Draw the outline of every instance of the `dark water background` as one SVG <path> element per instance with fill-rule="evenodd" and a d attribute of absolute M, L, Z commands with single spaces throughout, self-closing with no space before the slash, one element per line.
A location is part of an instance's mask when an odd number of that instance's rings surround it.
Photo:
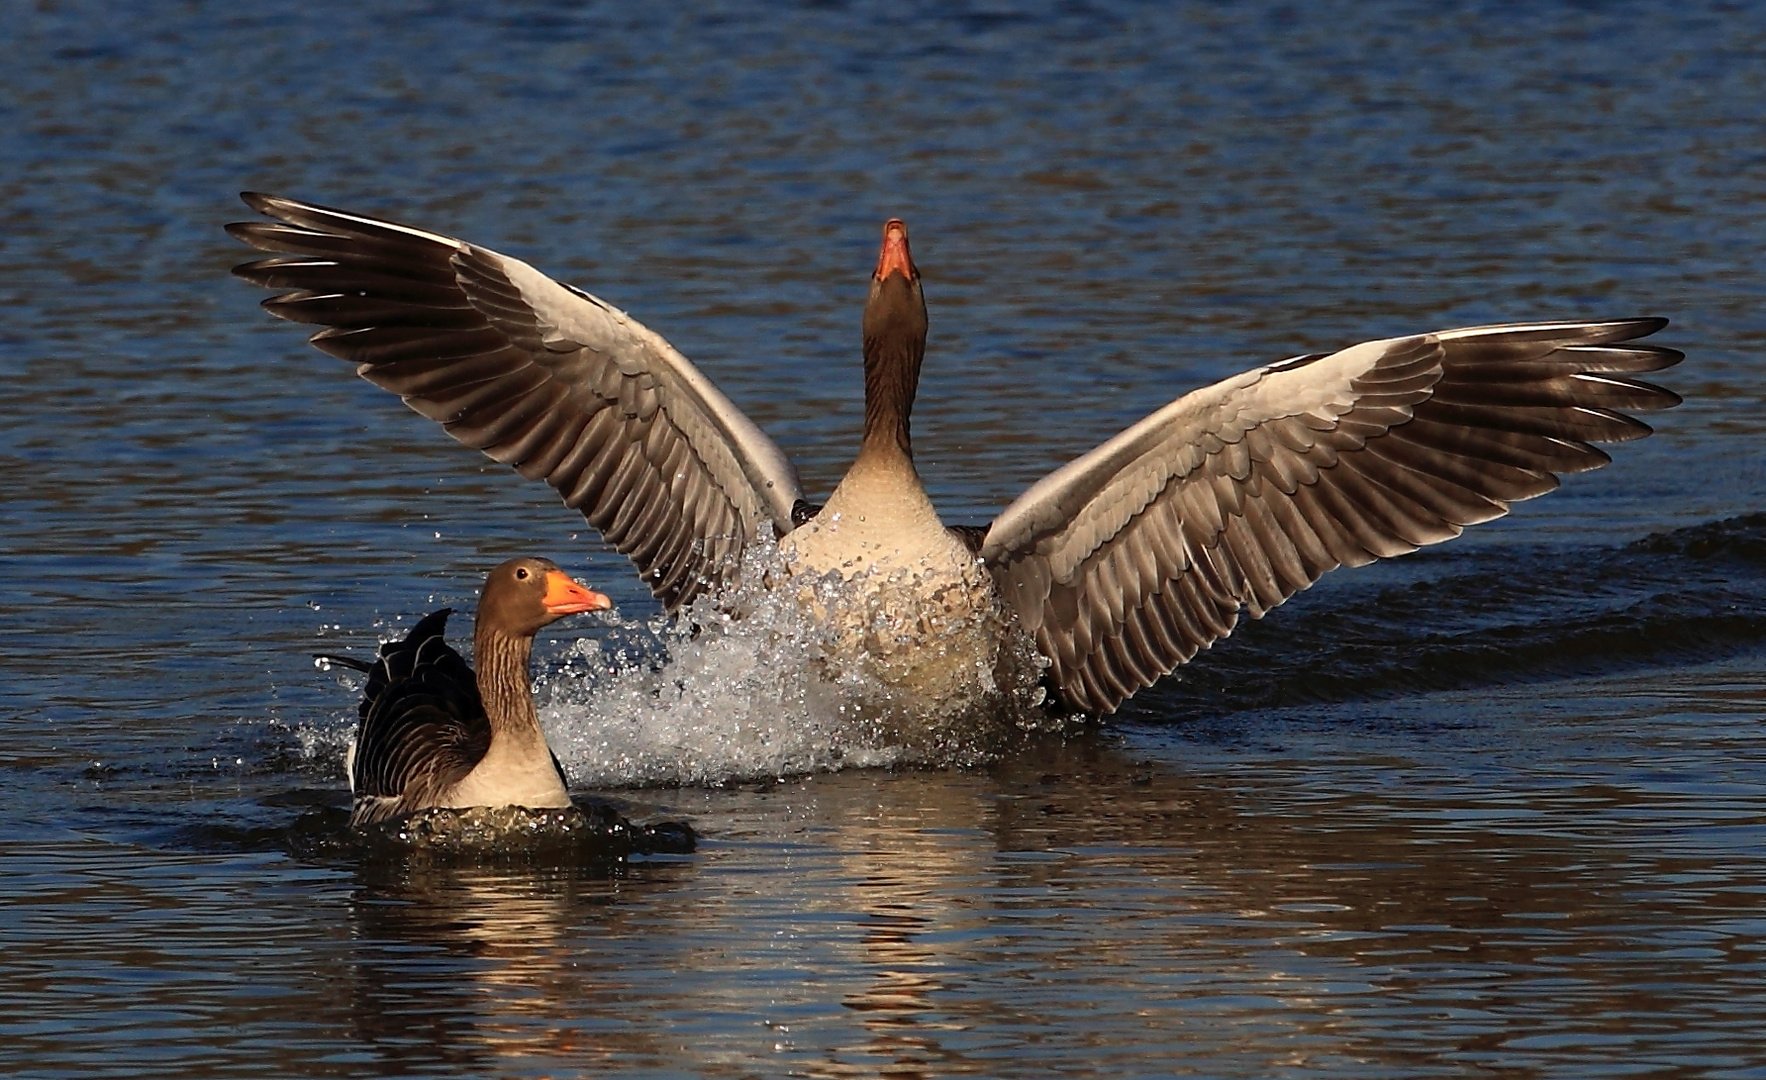
<path fill-rule="evenodd" d="M 0 1071 L 33 1076 L 653 1075 L 1766 1076 L 1766 452 L 1766 265 L 1766 13 L 1748 4 L 971 4 L 815 5 L 20 3 L 0 24 L 0 458 Z M 619 791 L 634 814 L 691 817 L 706 838 L 695 856 L 529 872 L 350 865 L 294 857 L 274 839 L 308 804 L 335 796 L 350 696 L 306 656 L 445 602 L 467 607 L 484 568 L 516 551 L 552 554 L 614 595 L 631 618 L 655 613 L 628 571 L 542 489 L 477 460 L 256 309 L 254 291 L 227 278 L 241 187 L 384 213 L 512 252 L 631 311 L 693 358 L 792 454 L 820 494 L 844 469 L 861 416 L 856 321 L 882 218 L 910 221 L 934 324 L 915 430 L 922 471 L 951 521 L 984 521 L 1039 475 L 1179 393 L 1252 364 L 1392 333 L 1516 319 L 1665 314 L 1688 362 L 1663 377 L 1688 400 L 1611 466 L 1441 549 L 1327 580 L 1141 697 L 1105 730 L 970 771 L 849 771 L 778 782 Z M 541 647 L 555 658 L 587 624 Z"/>

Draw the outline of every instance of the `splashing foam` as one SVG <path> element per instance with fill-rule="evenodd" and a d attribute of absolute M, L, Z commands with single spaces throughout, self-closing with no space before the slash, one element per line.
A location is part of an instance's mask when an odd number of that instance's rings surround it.
<path fill-rule="evenodd" d="M 904 764 L 967 765 L 989 760 L 1026 731 L 1051 729 L 1064 723 L 1042 709 L 1041 661 L 1028 637 L 996 611 L 960 618 L 915 616 L 875 601 L 863 578 L 789 576 L 790 567 L 776 545 L 751 545 L 736 589 L 716 602 L 701 599 L 675 619 L 636 624 L 612 616 L 605 640 L 584 639 L 536 681 L 543 727 L 574 785 L 597 787 L 719 783 L 847 768 Z M 961 663 L 961 691 L 933 699 L 890 684 L 853 643 L 884 641 L 898 658 L 908 640 L 915 664 Z M 966 660 L 977 637 L 1006 642 L 985 659 Z M 840 620 L 815 618 L 815 611 L 843 613 Z"/>

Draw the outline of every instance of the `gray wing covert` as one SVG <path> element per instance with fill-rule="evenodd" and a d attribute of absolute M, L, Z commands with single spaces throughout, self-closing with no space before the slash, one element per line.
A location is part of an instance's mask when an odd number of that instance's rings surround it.
<path fill-rule="evenodd" d="M 1233 630 L 1242 609 L 1257 618 L 1337 566 L 1357 566 L 1443 541 L 1558 486 L 1558 475 L 1595 469 L 1611 460 L 1591 443 L 1639 439 L 1651 429 L 1623 411 L 1666 409 L 1680 400 L 1666 390 L 1623 376 L 1667 368 L 1683 358 L 1672 349 L 1631 343 L 1665 325 L 1665 319 L 1639 319 L 1595 324 L 1524 324 L 1471 328 L 1376 342 L 1250 371 L 1184 396 L 1035 484 L 995 520 L 981 549 L 1005 598 L 1051 662 L 1051 675 L 1069 706 L 1105 713 Z"/>

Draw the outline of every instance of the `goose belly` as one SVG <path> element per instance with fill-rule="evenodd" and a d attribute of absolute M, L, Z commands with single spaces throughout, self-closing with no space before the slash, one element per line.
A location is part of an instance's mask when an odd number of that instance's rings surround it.
<path fill-rule="evenodd" d="M 857 670 L 903 699 L 889 703 L 914 713 L 962 711 L 995 698 L 999 691 L 996 669 L 1006 628 L 988 571 L 938 520 L 901 522 L 870 508 L 863 514 L 840 513 L 833 500 L 818 518 L 787 536 L 784 546 L 794 586 L 826 634 L 827 659 L 837 675 Z"/>
<path fill-rule="evenodd" d="M 500 760 L 493 754 L 440 796 L 437 805 L 453 808 L 517 806 L 532 808 L 556 808 L 570 805 L 569 795 L 547 753 L 534 760 L 515 762 Z"/>

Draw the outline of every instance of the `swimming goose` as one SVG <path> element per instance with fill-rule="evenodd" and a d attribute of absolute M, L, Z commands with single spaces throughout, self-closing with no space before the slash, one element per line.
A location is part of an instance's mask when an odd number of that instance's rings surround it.
<path fill-rule="evenodd" d="M 321 658 L 368 673 L 357 735 L 345 758 L 354 800 L 352 825 L 370 824 L 436 807 L 569 807 L 565 777 L 540 728 L 527 667 L 535 633 L 564 615 L 611 608 L 610 599 L 577 583 L 547 559 L 517 557 L 491 570 L 481 593 L 474 633 L 476 672 L 442 639 L 450 608 L 422 618 L 402 641 L 384 644 L 374 664 L 330 654 Z"/>
<path fill-rule="evenodd" d="M 1630 376 L 1672 367 L 1683 354 L 1637 341 L 1667 325 L 1658 318 L 1481 326 L 1372 341 L 1249 370 L 1181 397 L 1034 484 L 983 530 L 942 526 L 913 467 L 909 420 L 926 338 L 925 302 L 902 222 L 887 222 L 864 316 L 865 432 L 858 458 L 823 508 L 810 505 L 785 454 L 678 351 L 621 310 L 506 255 L 437 233 L 275 196 L 245 193 L 245 203 L 275 221 L 230 224 L 231 235 L 272 255 L 235 268 L 243 279 L 286 291 L 263 302 L 276 317 L 323 326 L 309 339 L 467 444 L 552 487 L 635 566 L 668 611 L 731 583 L 744 549 L 761 538 L 779 538 L 798 567 L 870 581 L 863 593 L 912 629 L 989 608 L 1013 618 L 1047 661 L 1046 679 L 1071 710 L 1105 713 L 1233 630 L 1242 611 L 1258 618 L 1330 570 L 1406 553 L 1450 538 L 1611 459 L 1592 444 L 1640 439 L 1652 429 L 1626 413 L 1672 407 L 1678 396 Z M 884 678 L 918 679 L 911 663 Z"/>

